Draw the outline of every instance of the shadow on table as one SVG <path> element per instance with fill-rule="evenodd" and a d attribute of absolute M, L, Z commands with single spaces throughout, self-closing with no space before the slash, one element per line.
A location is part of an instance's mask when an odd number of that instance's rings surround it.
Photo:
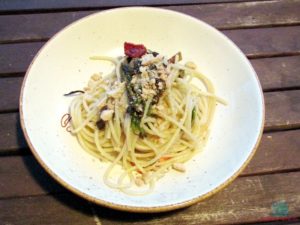
<path fill-rule="evenodd" d="M 76 211 L 80 214 L 84 214 L 90 216 L 94 216 L 95 214 L 99 216 L 100 220 L 107 220 L 111 222 L 115 221 L 115 222 L 119 221 L 128 222 L 146 221 L 155 218 L 165 217 L 170 215 L 179 210 L 174 211 L 170 212 L 156 213 L 131 213 L 119 211 L 100 206 L 89 202 L 82 198 L 74 194 L 65 188 L 57 182 L 51 177 L 46 172 L 38 163 L 34 157 L 28 156 L 29 157 L 24 157 L 23 161 L 32 177 L 33 177 L 38 186 L 35 190 L 39 193 L 33 193 L 39 195 L 47 194 L 47 197 L 52 197 L 61 204 L 70 209 Z"/>
<path fill-rule="evenodd" d="M 111 222 L 116 221 L 130 222 L 145 221 L 150 220 L 154 218 L 158 218 L 168 216 L 174 213 L 175 211 L 170 212 L 158 213 L 131 213 L 119 211 L 100 206 L 89 202 L 82 198 L 74 194 L 61 185 L 50 176 L 31 154 L 23 157 L 23 161 L 32 179 L 28 185 L 29 189 L 29 195 L 37 195 L 37 196 L 54 198 L 60 204 L 67 208 L 75 211 L 80 214 L 84 214 L 92 217 L 96 214 L 101 220 L 107 220 Z M 18 133 L 18 140 L 20 144 L 24 145 L 24 137 L 20 128 L 19 120 L 17 120 L 16 128 Z"/>
<path fill-rule="evenodd" d="M 101 220 L 107 220 L 113 224 L 117 224 L 119 220 L 120 221 L 129 223 L 132 222 L 140 222 L 144 221 L 145 222 L 150 220 L 162 218 L 167 217 L 169 217 L 174 214 L 181 211 L 183 211 L 186 209 L 179 209 L 172 211 L 168 212 L 152 213 L 139 213 L 125 212 L 111 209 L 100 206 L 93 204 L 93 206 L 94 210 Z"/>

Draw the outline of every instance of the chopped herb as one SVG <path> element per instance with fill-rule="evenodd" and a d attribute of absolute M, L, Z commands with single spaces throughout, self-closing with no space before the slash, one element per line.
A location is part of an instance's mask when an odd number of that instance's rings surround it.
<path fill-rule="evenodd" d="M 129 64 L 122 63 L 121 66 L 122 71 L 124 76 L 122 76 L 122 81 L 125 81 L 127 85 L 128 82 L 129 84 L 132 78 L 132 74 L 133 72 L 132 68 L 129 67 Z"/>
<path fill-rule="evenodd" d="M 157 70 L 157 66 L 155 64 L 151 64 L 149 67 L 150 70 Z"/>
<path fill-rule="evenodd" d="M 159 55 L 159 53 L 152 51 L 154 52 L 151 52 L 154 57 L 157 57 L 155 56 Z"/>
<path fill-rule="evenodd" d="M 129 63 L 130 63 L 132 59 L 133 58 L 128 56 L 126 59 L 128 64 Z"/>
<path fill-rule="evenodd" d="M 155 58 L 158 54 L 159 56 L 159 53 L 148 49 L 147 53 L 150 54 L 152 54 Z"/>
<path fill-rule="evenodd" d="M 141 60 L 137 59 L 135 59 L 131 61 L 130 64 L 132 64 L 133 70 L 133 74 L 137 74 L 140 73 Z"/>
<path fill-rule="evenodd" d="M 176 61 L 176 56 L 179 62 L 180 61 L 182 60 L 182 56 L 181 52 L 179 52 L 174 55 L 169 59 L 168 60 L 169 63 L 175 63 Z"/>
<path fill-rule="evenodd" d="M 96 124 L 96 125 L 99 130 L 103 130 L 105 127 L 105 121 L 104 121 L 101 119 L 97 121 Z"/>
<path fill-rule="evenodd" d="M 76 94 L 81 93 L 81 94 L 85 92 L 81 90 L 74 90 L 76 91 L 72 91 L 68 93 L 64 94 L 64 96 L 70 96 Z"/>
<path fill-rule="evenodd" d="M 178 73 L 179 71 L 179 75 L 177 75 L 181 78 L 183 78 L 185 75 L 185 71 L 181 69 L 179 69 Z"/>

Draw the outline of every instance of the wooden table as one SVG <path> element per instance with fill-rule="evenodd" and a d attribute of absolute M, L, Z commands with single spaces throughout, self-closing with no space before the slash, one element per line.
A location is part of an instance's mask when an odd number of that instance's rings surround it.
<path fill-rule="evenodd" d="M 0 5 L 0 225 L 22 225 L 33 224 L 42 225 L 53 224 L 57 225 L 142 224 L 240 224 L 248 223 L 287 224 L 299 223 L 300 219 L 300 21 L 300 0 L 247 1 L 237 0 L 142 0 L 139 4 L 165 8 L 185 13 L 205 21 L 219 29 L 236 43 L 249 58 L 258 75 L 264 91 L 266 110 L 265 132 L 258 150 L 250 164 L 236 180 L 225 189 L 209 199 L 187 208 L 171 212 L 158 214 L 140 214 L 120 212 L 92 204 L 74 195 L 55 182 L 41 167 L 32 155 L 23 137 L 19 122 L 18 103 L 20 88 L 24 74 L 32 58 L 40 48 L 52 35 L 71 22 L 94 12 L 113 7 L 134 5 L 137 1 L 129 0 L 96 1 L 92 0 L 78 1 L 71 1 L 1 0 Z"/>

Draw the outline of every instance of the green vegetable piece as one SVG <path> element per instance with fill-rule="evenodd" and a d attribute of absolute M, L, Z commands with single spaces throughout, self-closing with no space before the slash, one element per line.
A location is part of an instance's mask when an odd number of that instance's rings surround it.
<path fill-rule="evenodd" d="M 196 115 L 196 107 L 194 107 L 192 111 L 192 121 L 191 119 L 192 123 L 193 123 L 195 119 Z"/>

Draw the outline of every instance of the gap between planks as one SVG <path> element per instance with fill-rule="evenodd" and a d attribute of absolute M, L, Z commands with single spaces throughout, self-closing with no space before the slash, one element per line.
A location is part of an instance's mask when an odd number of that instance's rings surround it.
<path fill-rule="evenodd" d="M 12 2 L 8 0 L 3 0 L 0 3 L 0 15 L 19 14 L 29 14 L 50 13 L 78 11 L 89 11 L 95 9 L 99 10 L 103 10 L 120 7 L 143 6 L 160 7 L 164 7 L 172 5 L 177 6 L 196 5 L 208 5 L 232 3 L 248 3 L 271 2 L 275 0 L 162 0 L 142 0 L 138 1 L 132 0 L 120 0 L 102 1 L 96 2 L 92 0 L 80 1 L 72 1 L 72 3 L 67 1 L 60 1 L 58 5 L 55 1 L 42 2 L 42 5 L 37 3 L 33 0 L 28 0 L 25 5 L 22 0 L 14 0 L 13 5 L 8 4 Z M 30 4 L 30 1 L 33 1 L 35 2 Z"/>
<path fill-rule="evenodd" d="M 261 28 L 267 28 L 278 26 L 295 26 L 300 24 L 300 14 L 298 13 L 300 9 L 300 1 L 287 0 L 285 1 L 274 1 L 268 2 L 264 1 L 251 3 L 235 3 L 199 5 L 171 6 L 165 7 L 163 8 L 184 13 L 204 21 L 221 30 L 236 29 Z M 0 16 L 0 39 L 0 43 L 14 43 L 27 42 L 46 41 L 58 31 L 67 25 L 81 18 L 94 13 L 98 11 L 78 11 L 72 12 L 54 13 L 14 15 Z M 13 26 L 7 26 L 7 24 L 13 24 Z"/>

